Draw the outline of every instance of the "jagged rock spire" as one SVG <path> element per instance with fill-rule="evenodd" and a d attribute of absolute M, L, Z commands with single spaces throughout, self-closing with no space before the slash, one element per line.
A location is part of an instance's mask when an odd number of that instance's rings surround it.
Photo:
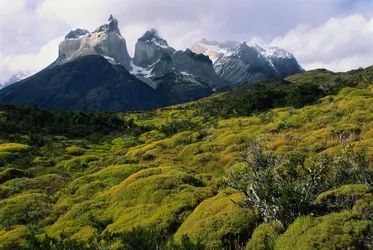
<path fill-rule="evenodd" d="M 110 15 L 110 16 L 107 23 L 103 25 L 102 25 L 93 32 L 104 32 L 102 31 L 110 32 L 114 32 L 120 35 L 121 35 L 120 31 L 118 27 L 119 22 L 118 21 L 113 15 Z"/>

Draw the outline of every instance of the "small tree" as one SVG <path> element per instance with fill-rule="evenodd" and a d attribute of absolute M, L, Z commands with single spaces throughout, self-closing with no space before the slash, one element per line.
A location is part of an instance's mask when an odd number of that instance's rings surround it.
<path fill-rule="evenodd" d="M 281 157 L 272 155 L 270 152 L 265 151 L 262 145 L 256 142 L 250 146 L 248 152 L 243 153 L 241 157 L 242 161 L 239 167 L 232 168 L 227 174 L 227 178 L 228 186 L 242 192 L 245 196 L 245 200 L 242 205 L 257 209 L 265 222 L 278 221 L 284 228 L 291 223 L 299 216 L 319 213 L 323 212 L 321 208 L 315 205 L 315 200 L 318 195 L 328 190 L 339 187 L 346 184 L 363 184 L 373 187 L 373 170 L 364 150 L 355 150 L 350 146 L 342 145 L 341 153 L 333 158 L 327 155 L 320 155 L 317 160 L 312 159 L 308 160 L 306 165 L 305 157 L 296 153 Z"/>
<path fill-rule="evenodd" d="M 268 223 L 272 221 L 276 221 L 280 223 L 285 227 L 300 215 L 309 214 L 312 209 L 312 203 L 317 196 L 325 187 L 325 179 L 328 161 L 321 161 L 319 165 L 315 165 L 310 168 L 304 167 L 304 157 L 295 157 L 283 158 L 275 156 L 268 152 L 258 143 L 253 143 L 248 152 L 242 155 L 243 162 L 239 168 L 234 168 L 228 171 L 227 178 L 229 187 L 236 189 L 242 192 L 245 196 L 244 206 L 248 206 L 258 210 L 264 221 Z M 301 170 L 295 170 L 297 164 Z"/>

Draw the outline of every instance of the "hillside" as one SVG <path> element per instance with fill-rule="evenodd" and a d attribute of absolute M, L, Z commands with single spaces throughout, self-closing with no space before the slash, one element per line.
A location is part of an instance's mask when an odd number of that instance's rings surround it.
<path fill-rule="evenodd" d="M 92 114 L 42 110 L 3 105 L 0 110 L 0 249 L 282 249 L 372 249 L 373 225 L 372 199 L 373 173 L 370 162 L 373 155 L 373 77 L 372 67 L 344 73 L 334 73 L 323 70 L 310 71 L 284 79 L 276 79 L 218 94 L 192 103 L 144 112 L 124 113 L 102 113 Z"/>

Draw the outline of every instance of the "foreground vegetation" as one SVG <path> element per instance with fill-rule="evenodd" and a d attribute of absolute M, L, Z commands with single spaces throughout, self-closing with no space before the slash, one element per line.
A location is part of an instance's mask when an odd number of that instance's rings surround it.
<path fill-rule="evenodd" d="M 123 114 L 102 113 L 94 114 L 43 111 L 36 107 L 32 109 L 10 106 L 0 106 L 0 249 L 373 249 L 373 174 L 371 161 L 373 154 L 373 70 L 369 68 L 342 74 L 336 74 L 321 70 L 303 73 L 284 80 L 279 79 L 235 90 L 192 103 L 153 111 Z"/>

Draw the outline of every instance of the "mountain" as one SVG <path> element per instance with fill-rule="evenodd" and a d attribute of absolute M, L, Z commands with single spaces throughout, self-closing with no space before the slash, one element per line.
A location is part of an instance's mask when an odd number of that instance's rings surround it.
<path fill-rule="evenodd" d="M 100 55 L 106 58 L 110 62 L 114 64 L 119 64 L 129 69 L 129 66 L 131 59 L 128 53 L 126 41 L 121 34 L 118 27 L 118 20 L 111 15 L 107 23 L 101 26 L 91 33 L 89 31 L 82 29 L 77 29 L 70 32 L 65 36 L 65 40 L 60 43 L 59 48 L 59 57 L 50 67 L 63 64 L 88 55 Z"/>
<path fill-rule="evenodd" d="M 0 91 L 0 103 L 7 103 L 31 106 L 37 105 L 49 109 L 64 109 L 80 111 L 135 111 L 173 105 L 188 102 L 207 97 L 217 92 L 226 91 L 240 84 L 254 82 L 271 77 L 281 77 L 302 71 L 295 59 L 289 52 L 276 48 L 254 46 L 232 42 L 221 43 L 202 40 L 184 51 L 174 49 L 159 33 L 156 29 L 147 30 L 137 41 L 133 60 L 129 55 L 127 48 L 127 44 L 118 27 L 118 20 L 111 15 L 107 22 L 92 32 L 84 29 L 76 29 L 69 32 L 59 46 L 59 54 L 57 59 L 45 69 L 29 78 L 23 80 L 11 87 Z"/>
<path fill-rule="evenodd" d="M 234 86 L 241 85 L 247 83 L 253 83 L 261 80 L 278 77 L 283 78 L 297 73 L 304 72 L 303 68 L 299 64 L 293 55 L 286 50 L 257 43 L 241 43 L 234 41 L 223 42 L 211 41 L 204 39 L 202 39 L 191 46 L 190 48 L 193 52 L 203 54 L 209 56 L 213 63 L 214 68 L 217 74 L 222 78 L 228 81 Z"/>
<path fill-rule="evenodd" d="M 137 42 L 135 56 L 133 60 L 129 56 L 125 40 L 118 29 L 118 21 L 111 15 L 109 21 L 92 32 L 82 29 L 77 29 L 69 32 L 59 46 L 59 55 L 56 61 L 40 72 L 0 92 L 0 103 L 6 103 L 30 106 L 37 105 L 42 108 L 53 109 L 64 109 L 80 111 L 129 111 L 151 109 L 196 100 L 210 95 L 217 91 L 228 89 L 231 85 L 217 76 L 208 57 L 197 55 L 189 50 L 178 52 L 167 44 L 167 41 L 161 38 L 155 29 L 146 32 Z"/>
<path fill-rule="evenodd" d="M 145 67 L 149 66 L 153 64 L 162 57 L 163 54 L 171 54 L 175 52 L 175 49 L 169 46 L 166 40 L 160 37 L 156 29 L 152 29 L 145 32 L 145 34 L 141 37 L 138 40 L 135 47 L 135 53 L 133 63 L 138 66 Z"/>
<path fill-rule="evenodd" d="M 21 71 L 11 76 L 4 84 L 0 84 L 0 89 L 3 88 L 4 88 L 15 83 L 24 79 L 28 77 L 33 74 L 29 71 L 27 71 L 25 72 Z"/>
<path fill-rule="evenodd" d="M 194 100 L 211 95 L 215 92 L 229 89 L 231 87 L 230 83 L 220 78 L 215 72 L 211 61 L 207 56 L 194 54 L 191 50 L 181 51 L 177 51 L 169 45 L 165 39 L 161 38 L 157 30 L 152 29 L 146 32 L 143 36 L 139 38 L 136 44 L 134 58 L 131 64 L 132 69 L 131 73 L 135 75 L 141 80 L 147 83 L 159 93 L 168 100 L 168 103 L 175 104 Z"/>
<path fill-rule="evenodd" d="M 161 101 L 158 100 L 157 95 L 153 89 L 128 72 L 123 66 L 112 64 L 103 57 L 95 55 L 81 57 L 67 63 L 48 68 L 24 80 L 14 84 L 0 91 L 0 99 L 1 103 L 14 104 L 29 106 L 36 104 L 41 108 L 86 111 L 121 111 L 151 109 L 159 106 L 163 106 Z"/>

